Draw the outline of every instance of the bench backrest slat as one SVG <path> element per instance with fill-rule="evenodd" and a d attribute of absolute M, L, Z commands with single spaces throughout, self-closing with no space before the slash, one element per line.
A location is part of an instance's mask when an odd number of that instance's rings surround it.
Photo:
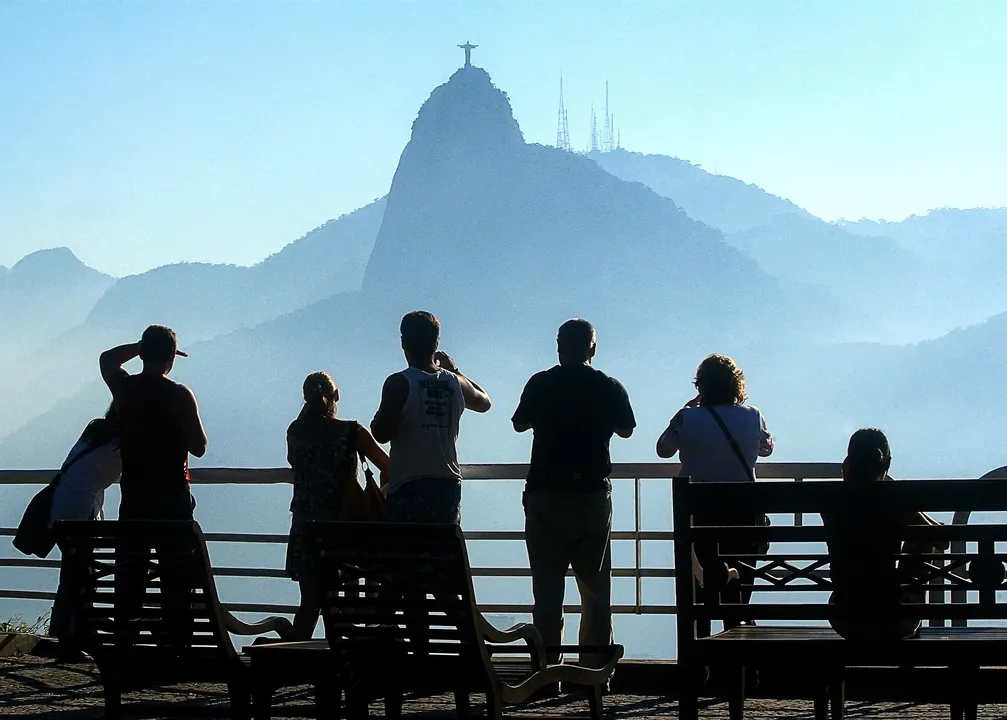
<path fill-rule="evenodd" d="M 815 524 L 799 526 L 757 525 L 760 514 L 778 518 L 803 513 L 811 518 L 824 513 L 854 521 L 849 527 L 856 528 L 862 518 L 883 518 L 910 511 L 936 513 L 1007 512 L 1007 483 L 992 480 L 900 481 L 876 483 L 865 488 L 853 488 L 841 481 L 728 483 L 693 483 L 681 477 L 672 481 L 676 568 L 691 568 L 693 551 L 709 559 L 711 545 L 727 567 L 748 567 L 755 579 L 748 585 L 755 593 L 751 606 L 742 605 L 736 598 L 716 597 L 704 605 L 696 605 L 697 587 L 691 573 L 679 571 L 676 582 L 679 654 L 686 657 L 696 639 L 696 622 L 756 620 L 760 625 L 799 624 L 825 625 L 837 610 L 828 601 L 833 588 L 827 540 L 836 538 L 833 528 Z M 926 619 L 936 624 L 1007 620 L 1007 566 L 1007 524 L 988 523 L 971 525 L 913 526 L 887 532 L 876 546 L 903 548 L 889 557 L 891 570 L 913 566 L 912 573 L 897 571 L 904 592 L 897 616 Z M 950 544 L 951 552 L 932 554 L 911 551 L 903 542 Z M 739 517 L 749 518 L 744 525 L 698 526 L 695 518 L 733 517 L 732 524 Z M 876 588 L 855 583 L 843 588 L 869 596 Z M 759 555 L 751 550 L 758 544 L 769 543 L 769 554 Z M 947 591 L 959 602 L 945 603 Z M 923 603 L 929 593 L 931 604 Z"/>
<path fill-rule="evenodd" d="M 80 589 L 77 601 L 82 609 L 78 620 L 83 646 L 100 664 L 171 664 L 182 668 L 188 662 L 237 661 L 237 656 L 224 625 L 223 614 L 211 573 L 205 541 L 198 524 L 192 521 L 133 521 L 69 522 L 57 523 L 57 531 L 69 571 Z"/>
<path fill-rule="evenodd" d="M 486 685 L 489 657 L 479 630 L 481 619 L 476 608 L 467 553 L 461 530 L 455 526 L 375 523 L 309 522 L 306 535 L 319 579 L 326 635 L 351 677 L 361 679 L 373 676 L 376 669 L 386 679 L 398 673 L 410 676 L 404 682 L 424 684 L 453 677 L 474 687 Z"/>

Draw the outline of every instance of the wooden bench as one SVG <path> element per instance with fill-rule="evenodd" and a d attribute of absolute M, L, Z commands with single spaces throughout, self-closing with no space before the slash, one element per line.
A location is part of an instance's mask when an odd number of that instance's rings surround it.
<path fill-rule="evenodd" d="M 779 670 L 805 679 L 806 695 L 815 701 L 815 718 L 826 718 L 830 701 L 832 718 L 843 718 L 846 667 L 927 668 L 931 684 L 934 668 L 941 668 L 943 698 L 951 707 L 951 718 L 975 717 L 977 704 L 1003 698 L 1007 693 L 999 687 L 983 687 L 981 668 L 1007 665 L 1007 627 L 981 627 L 1007 618 L 1004 553 L 997 543 L 1007 543 L 1007 524 L 980 524 L 906 528 L 899 540 L 950 542 L 952 552 L 932 556 L 899 554 L 898 558 L 926 563 L 914 580 L 907 581 L 905 591 L 928 592 L 931 601 L 900 605 L 900 617 L 928 621 L 916 638 L 896 641 L 849 641 L 839 636 L 829 625 L 837 609 L 827 601 L 831 590 L 826 528 L 819 525 L 785 526 L 701 527 L 692 520 L 727 510 L 774 514 L 849 512 L 869 506 L 880 512 L 1007 512 L 1007 483 L 985 480 L 883 482 L 855 491 L 840 481 L 817 482 L 691 483 L 687 477 L 674 479 L 675 566 L 689 568 L 696 547 L 712 548 L 728 567 L 746 564 L 755 572 L 753 604 L 743 605 L 725 594 L 715 595 L 704 604 L 696 603 L 696 585 L 691 572 L 677 580 L 678 660 L 683 672 L 679 717 L 698 718 L 699 681 L 704 667 L 715 667 L 728 677 L 730 716 L 739 720 L 744 714 L 746 666 Z M 721 553 L 718 544 L 751 544 L 770 541 L 770 553 L 764 556 Z M 726 622 L 733 625 L 748 620 L 757 622 L 703 638 L 697 637 L 697 622 Z M 948 591 L 962 602 L 945 603 Z"/>
<path fill-rule="evenodd" d="M 609 648 L 605 667 L 595 669 L 566 664 L 546 666 L 546 649 L 535 626 L 522 623 L 502 632 L 485 621 L 477 608 L 465 542 L 460 528 L 450 525 L 419 525 L 388 523 L 309 523 L 307 531 L 309 546 L 320 577 L 326 637 L 338 658 L 339 680 L 345 689 L 351 714 L 361 714 L 366 710 L 352 700 L 354 694 L 366 698 L 409 693 L 426 695 L 454 692 L 460 715 L 467 715 L 469 693 L 486 694 L 488 718 L 500 719 L 503 705 L 526 702 L 540 690 L 559 684 L 583 688 L 587 693 L 593 719 L 602 720 L 602 695 L 624 650 L 618 644 Z M 502 645 L 523 641 L 525 647 L 507 647 L 507 654 L 521 653 L 530 660 L 528 676 L 518 677 L 497 670 L 491 655 L 504 655 Z M 401 709 L 388 706 L 394 716 Z"/>
<path fill-rule="evenodd" d="M 197 522 L 143 521 L 62 522 L 55 527 L 77 594 L 77 628 L 83 649 L 92 656 L 99 670 L 104 692 L 106 718 L 116 718 L 120 715 L 121 695 L 124 691 L 188 682 L 218 682 L 227 684 L 235 717 L 249 716 L 251 693 L 247 664 L 237 653 L 228 634 L 255 635 L 270 632 L 293 639 L 293 627 L 286 618 L 270 618 L 254 624 L 243 623 L 220 606 L 204 538 Z"/>

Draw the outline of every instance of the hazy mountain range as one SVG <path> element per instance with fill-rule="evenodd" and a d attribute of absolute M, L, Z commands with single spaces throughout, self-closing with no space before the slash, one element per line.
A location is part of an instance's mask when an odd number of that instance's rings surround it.
<path fill-rule="evenodd" d="M 25 351 L 0 363 L 0 396 L 7 411 L 0 420 L 0 467 L 57 466 L 80 428 L 109 398 L 97 378 L 97 352 L 133 338 L 151 321 L 173 325 L 192 358 L 178 363 L 177 376 L 196 390 L 211 439 L 207 464 L 282 465 L 284 429 L 297 410 L 303 374 L 321 368 L 332 370 L 343 391 L 342 414 L 369 421 L 384 376 L 402 366 L 396 321 L 403 312 L 421 306 L 442 317 L 445 347 L 493 396 L 497 407 L 485 418 L 465 420 L 464 461 L 520 461 L 527 457 L 528 438 L 513 435 L 507 422 L 526 376 L 554 362 L 554 330 L 567 316 L 585 315 L 600 328 L 599 366 L 624 380 L 637 406 L 641 432 L 615 449 L 621 459 L 650 460 L 654 440 L 678 405 L 689 398 L 691 374 L 700 359 L 713 350 L 736 355 L 749 374 L 752 401 L 763 409 L 778 437 L 779 459 L 837 460 L 850 431 L 863 424 L 883 424 L 893 437 L 903 473 L 972 474 L 1004 462 L 996 433 L 1007 418 L 997 378 L 1003 375 L 1007 294 L 991 268 L 1003 266 L 1007 210 L 940 211 L 898 223 L 826 223 L 790 202 L 736 179 L 711 174 L 681 159 L 619 151 L 585 156 L 525 143 L 506 96 L 480 68 L 466 68 L 435 90 L 420 110 L 386 198 L 322 226 L 254 267 L 179 264 L 116 280 L 84 267 L 67 250 L 39 252 L 0 275 L 0 316 L 9 342 Z"/>

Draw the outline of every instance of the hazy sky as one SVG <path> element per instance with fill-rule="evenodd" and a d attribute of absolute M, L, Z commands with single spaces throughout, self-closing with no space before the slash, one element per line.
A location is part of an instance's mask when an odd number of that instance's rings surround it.
<path fill-rule="evenodd" d="M 0 3 L 0 264 L 9 265 L 35 249 L 66 244 L 91 265 L 116 275 L 140 271 L 174 260 L 253 263 L 323 222 L 385 194 L 419 104 L 463 61 L 458 42 L 478 43 L 473 57 L 509 95 L 527 140 L 550 144 L 555 141 L 558 76 L 564 74 L 573 143 L 586 145 L 591 101 L 602 104 L 606 78 L 625 148 L 678 156 L 786 196 L 824 218 L 901 217 L 933 208 L 1007 205 L 1006 2 L 693 2 L 256 2 L 11 2 Z"/>

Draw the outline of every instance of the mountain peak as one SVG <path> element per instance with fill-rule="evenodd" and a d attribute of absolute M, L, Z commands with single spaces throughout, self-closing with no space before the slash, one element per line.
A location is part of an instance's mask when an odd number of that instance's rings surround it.
<path fill-rule="evenodd" d="M 523 144 L 523 134 L 514 118 L 508 96 L 493 84 L 489 74 L 484 69 L 474 66 L 458 69 L 447 82 L 435 88 L 421 108 L 413 124 L 411 140 L 405 152 L 418 146 L 442 152 L 444 143 L 471 152 L 494 148 L 510 147 Z"/>
<path fill-rule="evenodd" d="M 26 255 L 9 270 L 12 275 L 31 275 L 39 273 L 50 274 L 56 272 L 69 272 L 85 270 L 96 273 L 97 272 L 80 261 L 70 249 L 65 247 L 57 247 L 37 251 Z"/>

